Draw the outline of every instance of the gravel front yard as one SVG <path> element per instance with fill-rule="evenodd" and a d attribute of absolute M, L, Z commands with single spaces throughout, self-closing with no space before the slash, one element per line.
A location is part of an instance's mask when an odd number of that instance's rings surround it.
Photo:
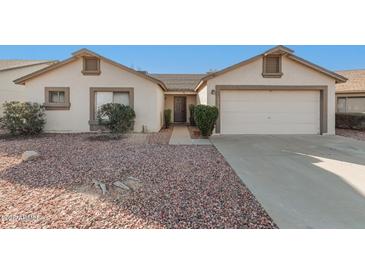
<path fill-rule="evenodd" d="M 90 140 L 88 134 L 44 135 L 38 138 L 0 140 L 0 228 L 276 228 L 275 224 L 213 146 L 173 146 L 165 144 L 172 132 L 168 130 L 158 134 L 140 135 L 119 140 L 101 141 Z M 113 190 L 112 183 L 129 176 L 137 178 L 144 184 L 137 190 L 119 195 Z M 41 158 L 27 162 L 21 162 L 21 153 L 27 150 L 35 150 L 41 153 Z M 110 193 L 102 197 L 100 190 L 91 185 L 92 178 L 107 183 Z"/>
<path fill-rule="evenodd" d="M 348 129 L 338 129 L 337 127 L 336 131 L 336 135 L 340 135 L 341 136 L 353 138 L 358 140 L 365 141 L 365 131 L 354 130 Z"/>

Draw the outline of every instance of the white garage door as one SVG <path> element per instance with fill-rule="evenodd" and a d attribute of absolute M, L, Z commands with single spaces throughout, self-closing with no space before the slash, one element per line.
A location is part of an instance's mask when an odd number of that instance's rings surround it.
<path fill-rule="evenodd" d="M 254 91 L 244 90 L 238 91 L 221 91 L 221 134 L 320 134 L 320 91 L 299 91 L 295 90 L 282 91 L 258 90 Z"/>

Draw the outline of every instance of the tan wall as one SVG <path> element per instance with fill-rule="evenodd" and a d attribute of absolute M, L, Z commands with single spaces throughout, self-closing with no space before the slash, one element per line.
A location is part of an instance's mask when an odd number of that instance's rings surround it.
<path fill-rule="evenodd" d="M 36 65 L 23 68 L 13 69 L 0 72 L 0 116 L 3 111 L 3 103 L 13 101 L 26 101 L 25 87 L 21 85 L 14 84 L 13 80 L 43 68 L 49 65 L 45 64 Z"/>
<path fill-rule="evenodd" d="M 45 131 L 73 132 L 86 132 L 90 130 L 88 122 L 90 117 L 90 87 L 130 87 L 134 88 L 134 107 L 136 114 L 135 127 L 135 131 L 140 132 L 144 124 L 149 131 L 159 131 L 162 126 L 161 117 L 163 102 L 162 90 L 157 84 L 114 66 L 101 60 L 100 64 L 101 74 L 97 76 L 85 76 L 81 73 L 82 69 L 82 59 L 79 59 L 64 66 L 27 81 L 25 87 L 28 101 L 44 103 L 44 87 L 70 87 L 70 98 L 71 106 L 70 110 L 52 110 L 46 111 L 47 121 Z"/>
<path fill-rule="evenodd" d="M 164 120 L 163 122 L 164 116 L 164 106 L 165 102 L 164 97 L 164 91 L 160 89 L 159 90 L 156 98 L 157 100 L 157 110 L 158 110 L 156 114 L 157 115 L 157 119 L 159 123 L 159 128 L 160 130 L 163 126 Z"/>
<path fill-rule="evenodd" d="M 190 118 L 189 105 L 191 104 L 196 105 L 197 103 L 197 96 L 195 95 L 165 95 L 165 109 L 171 109 L 172 112 L 171 117 L 173 123 L 174 121 L 174 97 L 176 96 L 180 97 L 182 96 L 186 96 L 186 104 L 187 116 L 186 120 L 188 123 Z"/>
<path fill-rule="evenodd" d="M 207 105 L 207 85 L 205 85 L 199 92 L 197 98 L 197 104 Z"/>
<path fill-rule="evenodd" d="M 262 77 L 262 59 L 259 59 L 253 62 L 221 75 L 209 80 L 207 84 L 207 104 L 211 105 L 215 105 L 215 95 L 212 95 L 210 91 L 215 89 L 216 85 L 303 85 L 324 86 L 328 86 L 328 134 L 335 134 L 335 80 L 332 78 L 300 64 L 283 56 L 282 67 L 283 76 L 280 78 L 266 78 Z"/>

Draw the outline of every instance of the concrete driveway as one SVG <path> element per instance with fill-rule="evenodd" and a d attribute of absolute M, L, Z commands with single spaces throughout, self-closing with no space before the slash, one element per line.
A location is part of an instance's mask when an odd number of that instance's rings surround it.
<path fill-rule="evenodd" d="M 211 141 L 222 154 L 245 184 L 253 193 L 280 228 L 365 228 L 365 142 L 359 141 L 344 137 L 332 136 L 293 135 L 287 136 L 257 135 L 212 136 Z"/>

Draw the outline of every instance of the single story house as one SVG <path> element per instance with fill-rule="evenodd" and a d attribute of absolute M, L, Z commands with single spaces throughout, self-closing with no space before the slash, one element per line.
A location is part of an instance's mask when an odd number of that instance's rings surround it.
<path fill-rule="evenodd" d="M 189 117 L 188 104 L 216 105 L 220 110 L 215 132 L 223 134 L 335 134 L 335 83 L 344 83 L 347 79 L 343 76 L 309 62 L 295 55 L 291 49 L 283 46 L 277 46 L 263 53 L 224 69 L 213 73 L 192 75 L 188 74 L 151 74 L 134 70 L 86 49 L 79 50 L 66 60 L 16 79 L 15 84 L 25 85 L 27 100 L 45 104 L 47 111 L 46 131 L 77 132 L 97 130 L 96 115 L 97 108 L 108 102 L 116 102 L 131 105 L 136 112 L 135 131 L 159 131 L 163 125 L 163 109 L 172 109 L 174 122 L 187 122 Z"/>
<path fill-rule="evenodd" d="M 341 113 L 365 113 L 365 70 L 345 70 L 336 72 L 349 79 L 346 83 L 340 83 L 336 85 L 336 112 Z"/>
<path fill-rule="evenodd" d="M 53 64 L 56 61 L 40 60 L 0 60 L 0 115 L 3 111 L 3 103 L 9 101 L 22 101 L 26 100 L 25 91 L 25 86 L 20 85 L 16 85 L 13 81 L 15 79 L 25 75 L 41 69 Z"/>

